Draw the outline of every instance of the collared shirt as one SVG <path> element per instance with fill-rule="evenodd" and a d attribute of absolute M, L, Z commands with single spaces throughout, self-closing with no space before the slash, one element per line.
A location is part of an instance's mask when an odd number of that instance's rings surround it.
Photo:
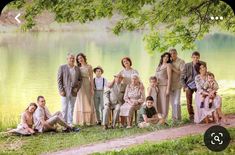
<path fill-rule="evenodd" d="M 95 76 L 94 81 L 95 87 L 94 85 L 95 90 L 104 90 L 104 87 L 107 86 L 107 80 L 105 78 L 101 77 L 97 78 L 99 77 L 96 77 Z"/>
<path fill-rule="evenodd" d="M 51 117 L 51 115 L 47 107 L 45 106 L 44 108 L 40 106 L 38 106 L 38 107 L 34 113 L 34 116 L 33 114 L 35 129 L 36 129 L 40 132 L 42 132 L 43 128 L 43 126 L 41 120 L 44 120 L 45 121 Z"/>
<path fill-rule="evenodd" d="M 180 81 L 180 78 L 181 74 L 177 74 L 177 73 L 173 71 L 172 74 L 172 76 L 171 80 L 172 78 L 171 87 L 172 90 L 179 89 L 183 86 L 181 85 Z M 185 63 L 184 60 L 183 60 L 179 58 L 176 59 L 176 60 L 172 62 L 172 66 L 178 70 L 180 70 L 182 72 L 184 68 Z"/>
<path fill-rule="evenodd" d="M 74 82 L 75 80 L 75 72 L 76 74 L 75 70 L 75 66 L 71 67 L 69 65 L 69 70 L 71 78 L 72 81 L 70 82 Z"/>

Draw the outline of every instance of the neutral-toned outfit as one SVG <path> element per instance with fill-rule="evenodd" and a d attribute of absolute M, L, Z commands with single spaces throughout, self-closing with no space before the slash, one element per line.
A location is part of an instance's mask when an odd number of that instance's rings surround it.
<path fill-rule="evenodd" d="M 78 92 L 81 86 L 82 80 L 80 71 L 79 67 L 76 66 L 72 67 L 68 67 L 70 66 L 66 64 L 61 66 L 60 67 L 58 73 L 57 79 L 59 91 L 60 93 L 63 92 L 65 93 L 65 96 L 62 96 L 61 100 L 62 104 L 62 114 L 64 119 L 67 123 L 72 124 L 73 120 L 73 115 L 75 100 Z"/>
<path fill-rule="evenodd" d="M 89 73 L 92 73 L 92 68 L 90 65 L 86 65 L 80 67 L 82 78 L 82 84 L 80 89 L 77 95 L 75 104 L 74 113 L 74 122 L 75 124 L 84 125 L 94 125 L 96 122 L 96 116 L 93 97 L 91 93 L 91 83 L 93 79 L 90 79 L 90 77 Z"/>
<path fill-rule="evenodd" d="M 158 94 L 158 87 L 148 87 L 148 90 L 149 94 L 148 95 L 153 97 L 154 101 L 154 104 L 153 105 L 158 112 L 157 106 L 158 102 L 157 104 Z"/>
<path fill-rule="evenodd" d="M 168 84 L 168 80 L 167 67 L 166 67 L 162 69 L 161 70 L 159 66 L 156 71 L 156 76 L 158 80 L 158 87 L 159 89 L 157 105 L 157 109 L 159 113 L 162 113 L 164 118 L 168 118 L 167 117 L 169 110 L 169 95 L 166 95 L 167 88 Z"/>
<path fill-rule="evenodd" d="M 52 130 L 50 129 L 45 126 L 43 126 L 42 121 L 46 121 L 49 125 L 53 126 L 57 124 L 57 123 L 66 128 L 69 126 L 63 119 L 62 113 L 61 112 L 57 112 L 54 114 L 53 115 L 51 114 L 46 106 L 44 107 L 38 106 L 38 107 L 34 113 L 34 116 L 33 114 L 35 129 L 39 132 L 44 132 Z"/>
<path fill-rule="evenodd" d="M 172 72 L 171 83 L 170 96 L 170 100 L 172 108 L 172 119 L 175 120 L 181 120 L 181 105 L 180 101 L 181 91 L 182 85 L 180 81 L 180 75 L 182 75 L 177 73 L 173 71 Z M 172 65 L 173 67 L 181 72 L 183 72 L 184 67 L 185 63 L 182 59 L 178 58 L 176 60 L 172 62 Z"/>
<path fill-rule="evenodd" d="M 144 90 L 141 85 L 133 86 L 135 85 L 129 84 L 126 88 L 124 97 L 125 103 L 121 106 L 120 111 L 120 116 L 126 116 L 132 117 L 134 112 L 134 111 L 139 110 L 141 106 L 144 102 L 145 98 Z"/>
<path fill-rule="evenodd" d="M 103 99 L 104 87 L 107 86 L 107 80 L 105 78 L 101 77 L 96 77 L 93 79 L 94 85 L 94 102 L 96 113 L 97 121 L 100 122 L 102 121 L 103 114 L 104 104 Z"/>
<path fill-rule="evenodd" d="M 207 79 L 202 79 L 200 75 L 198 75 L 195 77 L 195 81 L 197 89 L 195 97 L 195 110 L 194 121 L 195 123 L 199 123 L 205 118 L 209 115 L 212 115 L 212 112 L 215 112 L 217 108 L 220 108 L 222 104 L 222 100 L 220 96 L 218 95 L 216 95 L 213 101 L 212 107 L 210 108 L 207 106 L 203 107 L 205 108 L 200 108 L 201 102 L 201 94 L 204 90 L 203 89 L 204 84 L 206 83 Z M 205 99 L 205 105 L 208 105 L 209 99 L 208 95 Z"/>
<path fill-rule="evenodd" d="M 28 112 L 25 112 L 21 114 L 21 121 L 19 125 L 18 124 L 17 128 L 10 131 L 12 133 L 14 133 L 22 135 L 28 135 L 32 134 L 27 130 L 27 128 L 31 128 L 32 130 L 34 122 L 33 121 L 33 116 L 29 116 L 27 113 Z"/>
<path fill-rule="evenodd" d="M 110 90 L 105 91 L 104 96 L 104 102 L 103 119 L 103 125 L 108 125 L 110 113 L 111 110 L 113 110 L 112 122 L 112 126 L 115 126 L 116 122 L 118 121 L 120 110 L 121 105 L 124 103 L 124 96 L 126 85 L 122 83 L 119 84 L 115 83 L 114 84 Z"/>
<path fill-rule="evenodd" d="M 160 116 L 162 115 L 158 114 L 155 108 L 155 107 L 148 108 L 146 105 L 143 105 L 140 110 L 139 114 L 138 115 L 138 125 L 140 128 L 144 128 L 150 126 L 152 124 L 157 124 L 160 120 L 159 116 Z M 145 122 L 144 119 L 143 115 L 145 115 L 148 117 L 146 118 L 151 118 L 155 117 L 157 119 L 147 122 Z"/>
<path fill-rule="evenodd" d="M 122 71 L 121 70 L 119 74 L 121 74 L 124 78 L 123 79 L 123 83 L 127 85 L 131 83 L 131 75 L 134 74 L 138 74 L 139 75 L 138 71 L 134 69 L 126 70 L 125 67 Z"/>
<path fill-rule="evenodd" d="M 198 74 L 195 69 L 193 62 L 189 62 L 191 63 L 186 63 L 184 67 L 183 72 L 181 74 L 180 80 L 183 87 L 189 89 L 186 92 L 186 97 L 187 107 L 189 115 L 189 118 L 192 119 L 194 118 L 194 112 L 192 104 L 193 96 L 193 94 L 196 90 L 195 78 Z M 206 63 L 202 61 L 199 61 L 199 63 L 204 64 L 206 67 Z"/>

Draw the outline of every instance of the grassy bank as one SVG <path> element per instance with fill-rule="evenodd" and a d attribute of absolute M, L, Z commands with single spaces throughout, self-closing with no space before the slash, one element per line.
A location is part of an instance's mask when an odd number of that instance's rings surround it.
<path fill-rule="evenodd" d="M 164 155 L 177 154 L 182 155 L 187 154 L 198 154 L 202 155 L 213 154 L 221 154 L 228 155 L 235 154 L 235 140 L 234 142 L 235 136 L 235 128 L 230 128 L 229 131 L 232 140 L 231 140 L 229 145 L 224 151 L 216 153 L 209 150 L 207 148 L 204 144 L 203 139 L 203 135 L 191 136 L 189 136 L 182 138 L 174 140 L 170 140 L 158 143 L 147 143 L 140 145 L 135 146 L 124 150 L 118 151 L 114 151 L 103 153 L 94 153 L 94 155 L 154 155 L 159 154 Z"/>
<path fill-rule="evenodd" d="M 136 127 L 129 129 L 118 129 L 108 130 L 104 132 L 101 127 L 97 126 L 93 127 L 82 128 L 81 133 L 52 133 L 40 134 L 33 136 L 29 137 L 9 136 L 2 133 L 0 136 L 0 154 L 38 154 L 46 152 L 51 152 L 71 147 L 75 146 L 79 146 L 92 143 L 99 142 L 115 138 L 123 137 L 150 132 L 167 128 L 179 126 L 188 123 L 188 116 L 185 102 L 182 105 L 182 115 L 183 119 L 182 122 L 175 124 L 172 123 L 171 120 L 169 122 L 170 126 L 155 126 L 150 128 L 144 129 L 140 129 Z M 235 113 L 235 107 L 233 102 L 235 99 L 235 95 L 231 95 L 229 96 L 223 96 L 223 110 L 225 114 Z M 185 144 L 189 142 L 189 146 L 191 142 L 196 143 L 200 140 L 200 136 L 189 139 L 183 139 L 183 145 L 182 143 L 181 148 Z M 176 141 L 173 142 L 169 142 L 168 146 L 172 145 L 171 149 L 172 148 L 177 149 L 178 145 L 172 144 Z M 145 145 L 151 148 L 154 147 L 151 145 L 159 145 L 157 144 L 146 144 L 143 146 L 143 150 Z M 4 131 L 6 126 L 7 128 L 7 123 L 1 126 Z M 202 142 L 197 145 L 201 146 Z M 181 144 L 181 141 L 177 142 Z M 171 114 L 168 115 L 171 116 Z M 13 124 L 15 123 L 10 123 Z M 160 144 L 163 145 L 165 144 Z"/>

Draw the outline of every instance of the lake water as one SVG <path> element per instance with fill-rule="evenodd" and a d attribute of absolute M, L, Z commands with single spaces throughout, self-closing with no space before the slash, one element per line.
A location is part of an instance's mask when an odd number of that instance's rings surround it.
<path fill-rule="evenodd" d="M 66 53 L 71 52 L 76 53 L 83 52 L 87 55 L 88 63 L 94 67 L 100 64 L 104 69 L 104 75 L 108 80 L 112 80 L 114 74 L 120 71 L 122 68 L 120 61 L 123 56 L 130 56 L 133 62 L 133 67 L 139 71 L 142 80 L 147 88 L 148 77 L 154 75 L 156 67 L 160 58 L 160 53 L 157 53 L 152 56 L 148 55 L 144 50 L 144 45 L 142 41 L 142 34 L 138 33 L 126 33 L 119 36 L 115 36 L 111 33 L 107 32 L 51 32 L 49 33 L 41 32 L 39 33 L 2 33 L 0 36 L 0 124 L 5 123 L 13 119 L 18 118 L 19 114 L 23 111 L 30 102 L 35 101 L 38 95 L 44 95 L 47 101 L 47 104 L 52 111 L 56 111 L 61 109 L 60 96 L 58 95 L 56 78 L 58 67 L 62 64 L 66 63 Z M 215 74 L 216 78 L 220 85 L 220 93 L 230 93 L 235 94 L 235 74 L 234 70 L 235 62 L 235 36 L 223 34 L 213 34 L 201 41 L 197 42 L 197 47 L 201 54 L 201 59 L 207 62 L 209 70 Z M 179 51 L 179 56 L 187 62 L 191 60 L 191 51 Z"/>

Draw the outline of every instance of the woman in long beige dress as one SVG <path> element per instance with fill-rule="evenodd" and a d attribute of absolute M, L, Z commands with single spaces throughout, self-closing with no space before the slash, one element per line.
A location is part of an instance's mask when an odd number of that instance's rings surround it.
<path fill-rule="evenodd" d="M 158 88 L 159 88 L 157 106 L 158 112 L 163 114 L 164 119 L 167 119 L 167 117 L 169 110 L 169 95 L 171 83 L 171 73 L 172 75 L 171 62 L 170 57 L 171 57 L 170 53 L 166 52 L 165 53 L 161 55 L 161 59 L 158 67 L 157 68 L 156 72 L 156 76 L 158 80 Z"/>
<path fill-rule="evenodd" d="M 85 55 L 83 53 L 79 53 L 76 57 L 76 61 L 78 66 L 80 67 L 82 78 L 82 84 L 77 96 L 75 103 L 74 114 L 74 124 L 77 124 L 82 126 L 87 125 L 95 125 L 96 123 L 96 115 L 95 110 L 93 97 L 94 93 L 93 84 L 93 73 L 92 66 L 88 64 L 87 65 L 87 60 Z"/>

